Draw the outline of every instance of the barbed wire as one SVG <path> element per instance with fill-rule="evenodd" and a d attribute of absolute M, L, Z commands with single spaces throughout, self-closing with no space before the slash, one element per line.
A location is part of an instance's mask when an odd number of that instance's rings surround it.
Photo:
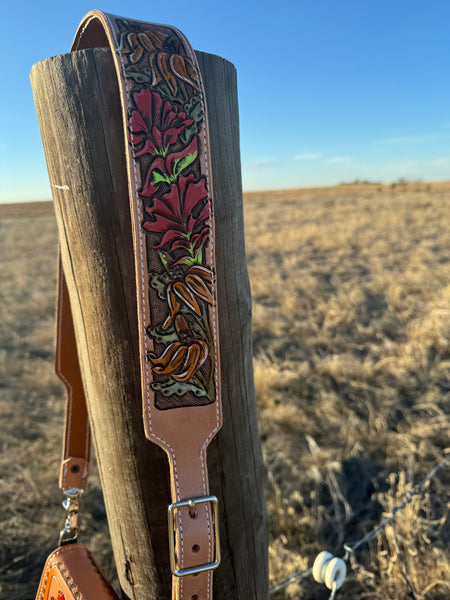
<path fill-rule="evenodd" d="M 427 476 L 405 495 L 403 502 L 393 508 L 390 515 L 387 517 L 371 531 L 359 540 L 355 542 L 344 543 L 343 546 L 345 553 L 343 560 L 347 563 L 351 555 L 355 554 L 359 547 L 379 537 L 384 530 L 395 518 L 398 512 L 402 510 L 411 503 L 416 496 L 420 495 L 425 485 L 435 477 L 439 471 L 445 467 L 450 467 L 450 454 L 446 454 L 444 458 L 427 474 Z M 286 588 L 292 584 L 303 580 L 311 576 L 312 572 L 312 567 L 302 571 L 296 572 L 277 583 L 269 586 L 269 594 L 272 595 Z M 329 600 L 334 600 L 337 590 L 336 584 L 333 586 Z"/>
<path fill-rule="evenodd" d="M 450 466 L 450 456 L 445 456 L 443 460 L 434 467 L 423 480 L 407 493 L 403 502 L 393 508 L 391 514 L 382 521 L 381 523 L 365 536 L 358 541 L 344 544 L 343 547 L 346 552 L 343 558 L 346 562 L 353 553 L 362 545 L 371 541 L 377 538 L 395 517 L 397 513 L 409 505 L 416 496 L 420 495 L 425 485 L 434 478 L 439 471 L 445 466 Z"/>

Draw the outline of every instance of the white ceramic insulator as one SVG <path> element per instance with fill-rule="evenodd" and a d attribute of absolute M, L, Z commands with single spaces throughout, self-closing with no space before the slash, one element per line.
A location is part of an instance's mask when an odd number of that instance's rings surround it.
<path fill-rule="evenodd" d="M 322 551 L 322 552 L 318 554 L 314 562 L 312 572 L 313 577 L 316 582 L 320 583 L 324 583 L 325 579 L 325 572 L 328 565 L 333 558 L 332 554 L 326 551 Z"/>
<path fill-rule="evenodd" d="M 340 558 L 335 557 L 330 560 L 325 568 L 324 581 L 325 584 L 328 589 L 333 589 L 334 582 L 337 590 L 341 587 L 345 580 L 347 570 L 345 561 Z"/>

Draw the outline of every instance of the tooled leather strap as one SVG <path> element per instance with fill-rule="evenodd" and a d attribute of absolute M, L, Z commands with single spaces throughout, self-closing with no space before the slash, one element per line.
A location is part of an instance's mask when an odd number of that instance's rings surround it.
<path fill-rule="evenodd" d="M 207 119 L 202 81 L 194 52 L 183 34 L 174 28 L 135 21 L 93 11 L 81 22 L 71 50 L 95 47 L 110 47 L 115 62 L 123 113 L 136 274 L 144 426 L 147 437 L 165 450 L 169 459 L 172 495 L 170 540 L 173 578 L 173 600 L 209 600 L 212 596 L 212 569 L 218 562 L 216 501 L 209 496 L 206 449 L 221 425 L 221 416 L 214 248 L 214 227 Z"/>
<path fill-rule="evenodd" d="M 57 327 L 55 361 L 55 371 L 67 388 L 67 402 L 62 461 L 60 475 L 60 487 L 64 493 L 73 489 L 85 491 L 87 487 L 87 483 L 90 452 L 90 429 L 84 392 L 77 352 L 72 316 L 66 283 L 60 262 L 59 267 L 57 303 Z"/>

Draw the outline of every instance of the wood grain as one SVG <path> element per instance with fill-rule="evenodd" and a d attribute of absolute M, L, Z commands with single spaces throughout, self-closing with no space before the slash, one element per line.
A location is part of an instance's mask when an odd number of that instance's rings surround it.
<path fill-rule="evenodd" d="M 92 49 L 49 58 L 33 67 L 31 79 L 53 194 L 60 237 L 62 259 L 68 283 L 82 369 L 119 580 L 125 596 L 135 600 L 170 599 L 171 580 L 168 561 L 167 505 L 171 502 L 166 454 L 145 438 L 142 424 L 134 266 L 124 152 L 124 135 L 113 62 L 109 49 Z M 239 149 L 239 130 L 235 68 L 223 58 L 197 52 L 204 83 L 208 107 L 216 217 L 217 261 L 224 425 L 209 449 L 210 491 L 220 499 L 223 562 L 214 577 L 215 597 L 221 600 L 242 599 L 261 600 L 268 597 L 268 523 L 263 492 L 264 470 L 257 427 L 253 383 L 251 333 L 251 298 L 245 255 Z"/>

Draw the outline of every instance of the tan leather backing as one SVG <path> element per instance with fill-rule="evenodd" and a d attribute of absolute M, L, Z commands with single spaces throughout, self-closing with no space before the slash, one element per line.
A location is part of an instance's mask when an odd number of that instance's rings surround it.
<path fill-rule="evenodd" d="M 37 593 L 36 600 L 119 600 L 116 594 L 85 545 L 78 543 L 57 548 L 47 559 Z"/>

